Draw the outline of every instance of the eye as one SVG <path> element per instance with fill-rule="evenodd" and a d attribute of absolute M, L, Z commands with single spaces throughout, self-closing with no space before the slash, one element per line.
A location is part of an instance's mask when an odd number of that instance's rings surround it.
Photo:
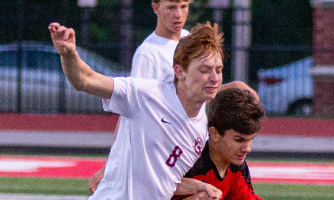
<path fill-rule="evenodd" d="M 207 66 L 204 66 L 200 67 L 199 71 L 202 73 L 206 73 L 210 72 L 211 68 Z"/>
<path fill-rule="evenodd" d="M 219 67 L 217 68 L 216 69 L 216 73 L 218 74 L 222 73 L 222 71 L 223 67 Z"/>
<path fill-rule="evenodd" d="M 234 139 L 236 142 L 241 143 L 245 141 L 243 138 L 240 138 L 238 137 Z"/>
<path fill-rule="evenodd" d="M 175 6 L 169 6 L 168 9 L 170 10 L 174 10 L 175 8 Z"/>
<path fill-rule="evenodd" d="M 182 5 L 181 7 L 182 9 L 187 8 L 188 8 L 188 5 Z"/>

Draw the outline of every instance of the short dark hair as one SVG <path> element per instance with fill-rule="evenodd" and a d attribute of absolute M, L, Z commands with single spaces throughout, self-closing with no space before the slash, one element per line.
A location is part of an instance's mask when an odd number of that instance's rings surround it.
<path fill-rule="evenodd" d="M 240 133 L 250 135 L 258 132 L 261 128 L 261 124 L 260 120 L 264 117 L 265 113 L 262 106 L 248 90 L 236 88 L 230 88 L 221 91 L 217 93 L 216 97 L 212 100 L 209 106 L 208 123 L 209 127 L 215 127 L 219 133 L 219 134 L 224 135 L 226 131 L 232 129 Z"/>

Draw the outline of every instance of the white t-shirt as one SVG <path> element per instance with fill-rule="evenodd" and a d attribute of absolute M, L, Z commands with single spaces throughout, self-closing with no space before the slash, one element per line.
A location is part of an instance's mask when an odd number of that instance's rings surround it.
<path fill-rule="evenodd" d="M 103 106 L 106 111 L 111 111 L 122 116 L 118 133 L 116 140 L 110 152 L 106 166 L 105 174 L 96 191 L 90 199 L 102 200 L 105 199 L 121 200 L 162 199 L 170 200 L 176 187 L 184 175 L 193 165 L 200 155 L 203 149 L 207 135 L 207 118 L 205 112 L 205 102 L 197 117 L 193 118 L 188 117 L 176 93 L 175 87 L 171 84 L 151 80 L 136 78 L 114 78 L 114 90 L 111 99 L 103 99 Z"/>
<path fill-rule="evenodd" d="M 148 79 L 155 79 L 166 82 L 173 83 L 174 79 L 173 60 L 174 52 L 177 45 L 178 41 L 171 40 L 157 35 L 155 32 L 150 34 L 136 50 L 132 62 L 131 77 L 136 77 Z M 182 29 L 181 32 L 181 38 L 189 34 L 188 30 Z"/>

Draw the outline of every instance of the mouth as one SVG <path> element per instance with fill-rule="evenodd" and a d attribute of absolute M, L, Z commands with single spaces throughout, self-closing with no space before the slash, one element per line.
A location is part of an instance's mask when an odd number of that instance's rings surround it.
<path fill-rule="evenodd" d="M 237 155 L 238 159 L 240 160 L 244 160 L 246 158 L 246 154 L 241 154 L 243 155 Z"/>
<path fill-rule="evenodd" d="M 182 22 L 174 22 L 173 24 L 177 27 L 181 27 L 182 26 Z"/>
<path fill-rule="evenodd" d="M 217 91 L 217 87 L 206 87 L 205 90 L 210 93 L 213 93 Z"/>

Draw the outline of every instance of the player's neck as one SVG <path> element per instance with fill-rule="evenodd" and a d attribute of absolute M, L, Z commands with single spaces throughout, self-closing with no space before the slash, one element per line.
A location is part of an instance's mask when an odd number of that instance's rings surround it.
<path fill-rule="evenodd" d="M 177 88 L 177 95 L 181 103 L 189 118 L 193 118 L 197 116 L 199 112 L 202 107 L 204 102 L 196 101 L 192 98 L 187 97 L 187 92 L 182 90 L 181 88 Z"/>
<path fill-rule="evenodd" d="M 224 159 L 221 155 L 220 153 L 216 153 L 214 152 L 218 152 L 213 149 L 213 144 L 212 144 L 210 145 L 209 146 L 209 154 L 211 159 L 214 163 L 219 174 L 221 178 L 224 178 L 226 173 L 227 168 L 229 164 L 229 163 L 224 161 Z"/>
<path fill-rule="evenodd" d="M 173 32 L 168 29 L 164 27 L 161 27 L 157 26 L 155 30 L 155 32 L 158 36 L 163 37 L 168 39 L 173 40 L 178 42 L 180 40 L 181 36 L 181 31 L 177 32 Z"/>

